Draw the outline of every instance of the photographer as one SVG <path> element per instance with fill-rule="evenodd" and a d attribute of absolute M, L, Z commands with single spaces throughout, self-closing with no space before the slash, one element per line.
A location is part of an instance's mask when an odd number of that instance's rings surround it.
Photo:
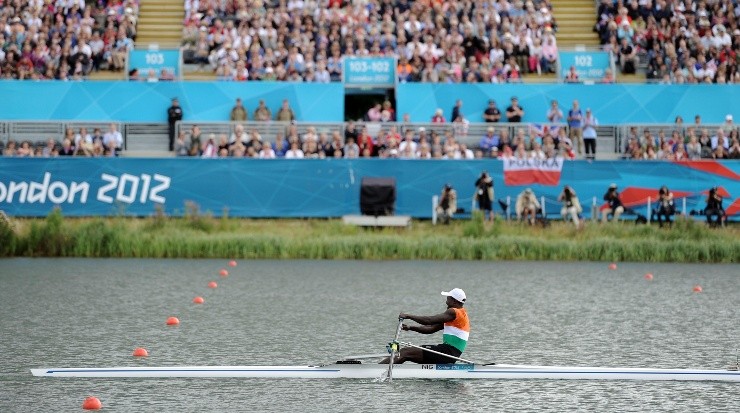
<path fill-rule="evenodd" d="M 705 212 L 707 223 L 710 227 L 715 227 L 723 224 L 725 216 L 725 211 L 722 205 L 723 200 L 722 196 L 718 192 L 718 187 L 712 187 L 709 192 L 706 202 Z M 714 221 L 711 219 L 715 217 Z"/>
<path fill-rule="evenodd" d="M 608 206 L 602 210 L 602 223 L 606 223 L 608 220 L 608 215 L 613 213 L 613 217 L 612 221 L 618 221 L 620 216 L 624 211 L 624 207 L 619 197 L 619 193 L 617 190 L 617 185 L 614 183 L 610 185 L 610 186 L 607 192 L 602 199 L 607 202 Z"/>
<path fill-rule="evenodd" d="M 579 216 L 582 212 L 582 208 L 579 200 L 574 190 L 570 187 L 566 185 L 557 200 L 562 203 L 561 214 L 564 221 L 567 221 L 569 214 L 577 229 L 581 224 Z"/>
<path fill-rule="evenodd" d="M 444 224 L 449 224 L 450 220 L 457 209 L 457 195 L 455 191 L 450 184 L 446 184 L 443 189 L 436 210 L 440 218 L 440 221 Z"/>
<path fill-rule="evenodd" d="M 475 185 L 476 189 L 474 197 L 477 201 L 480 210 L 484 212 L 484 216 L 488 217 L 487 219 L 492 222 L 494 219 L 494 214 L 492 206 L 492 202 L 494 198 L 493 183 L 492 179 L 487 171 L 483 171 L 478 179 L 476 180 Z"/>
<path fill-rule="evenodd" d="M 659 189 L 658 204 L 657 218 L 660 227 L 663 227 L 664 219 L 671 227 L 672 223 L 671 216 L 675 214 L 674 196 L 665 185 Z"/>
<path fill-rule="evenodd" d="M 515 207 L 517 218 L 520 222 L 523 219 L 529 222 L 530 225 L 534 225 L 536 218 L 536 213 L 540 208 L 540 204 L 531 188 L 528 188 L 518 195 Z"/>

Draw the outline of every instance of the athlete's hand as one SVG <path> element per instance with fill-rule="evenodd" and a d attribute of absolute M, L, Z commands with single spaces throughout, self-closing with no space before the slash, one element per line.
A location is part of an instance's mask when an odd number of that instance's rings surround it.
<path fill-rule="evenodd" d="M 405 319 L 410 318 L 410 314 L 404 313 L 400 313 L 399 315 L 399 319 Z"/>
<path fill-rule="evenodd" d="M 408 325 L 404 324 L 402 324 L 402 330 L 405 331 L 410 331 L 410 327 Z"/>

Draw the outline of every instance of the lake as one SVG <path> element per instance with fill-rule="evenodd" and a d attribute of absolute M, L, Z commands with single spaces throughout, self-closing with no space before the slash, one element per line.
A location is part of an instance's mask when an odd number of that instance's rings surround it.
<path fill-rule="evenodd" d="M 228 411 L 278 411 L 325 412 L 402 410 L 430 412 L 463 411 L 736 411 L 740 385 L 729 383 L 513 380 L 509 381 L 416 380 L 381 383 L 370 380 L 128 379 L 34 378 L 28 370 L 33 367 L 86 367 L 212 365 L 302 365 L 332 362 L 348 355 L 383 352 L 394 335 L 399 312 L 432 316 L 446 309 L 440 291 L 461 287 L 467 292 L 472 334 L 464 357 L 477 361 L 520 364 L 682 368 L 686 367 L 723 368 L 735 360 L 740 341 L 740 265 L 690 265 L 621 263 L 612 271 L 607 263 L 416 261 L 318 261 L 240 260 L 237 267 L 228 267 L 226 260 L 80 259 L 17 259 L 0 259 L 0 349 L 0 412 L 77 412 L 88 395 L 99 397 L 106 411 L 135 412 Z M 405 331 L 401 339 L 420 344 L 440 343 L 442 335 L 427 336 Z M 132 358 L 136 346 L 149 350 L 149 358 Z M 171 328 L 164 324 L 168 316 L 177 316 L 182 324 Z M 195 295 L 205 298 L 203 306 L 191 303 Z M 229 269 L 229 277 L 219 277 L 221 267 Z M 218 289 L 206 288 L 209 281 L 217 281 Z M 694 285 L 701 285 L 703 293 L 692 292 Z M 655 275 L 651 282 L 642 276 L 649 272 Z"/>

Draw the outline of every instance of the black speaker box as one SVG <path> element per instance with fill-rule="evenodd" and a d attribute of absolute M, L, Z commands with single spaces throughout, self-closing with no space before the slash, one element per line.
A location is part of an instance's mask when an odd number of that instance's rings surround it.
<path fill-rule="evenodd" d="M 360 207 L 362 215 L 380 216 L 393 215 L 395 211 L 396 191 L 396 185 L 395 178 L 391 177 L 362 177 L 360 195 Z"/>

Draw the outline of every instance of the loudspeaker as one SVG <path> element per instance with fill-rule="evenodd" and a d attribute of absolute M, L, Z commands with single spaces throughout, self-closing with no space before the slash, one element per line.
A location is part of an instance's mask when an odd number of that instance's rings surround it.
<path fill-rule="evenodd" d="M 396 191 L 396 185 L 395 178 L 391 177 L 375 177 L 371 178 L 362 178 L 360 194 L 360 207 L 362 215 L 380 216 L 393 215 L 395 211 Z"/>

